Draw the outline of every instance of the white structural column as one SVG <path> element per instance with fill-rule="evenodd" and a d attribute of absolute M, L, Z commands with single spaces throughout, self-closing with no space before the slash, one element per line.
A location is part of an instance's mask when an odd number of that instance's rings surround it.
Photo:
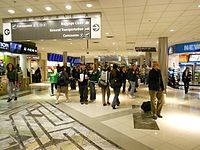
<path fill-rule="evenodd" d="M 146 52 L 145 55 L 145 65 L 146 65 L 150 67 L 151 67 L 152 53 L 150 52 Z"/>
<path fill-rule="evenodd" d="M 158 54 L 159 52 L 158 57 L 158 58 L 160 65 L 160 67 L 163 79 L 165 89 L 166 89 L 168 80 L 168 37 L 159 37 Z"/>
<path fill-rule="evenodd" d="M 21 53 L 20 58 L 20 64 L 19 64 L 21 68 L 23 74 L 23 78 L 27 78 L 27 67 L 28 69 L 27 63 L 27 59 L 26 55 L 22 55 Z"/>
<path fill-rule="evenodd" d="M 65 52 L 67 51 L 63 52 L 63 63 L 67 63 L 67 52 Z"/>
<path fill-rule="evenodd" d="M 144 55 L 140 55 L 140 58 L 139 63 L 141 69 L 142 67 L 142 66 L 144 63 Z"/>

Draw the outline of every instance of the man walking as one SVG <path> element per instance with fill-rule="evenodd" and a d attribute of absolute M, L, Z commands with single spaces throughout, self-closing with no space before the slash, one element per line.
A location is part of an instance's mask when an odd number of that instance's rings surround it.
<path fill-rule="evenodd" d="M 153 62 L 153 67 L 151 71 L 150 69 L 149 76 L 149 91 L 151 102 L 151 110 L 153 115 L 153 119 L 157 119 L 157 117 L 162 118 L 161 113 L 162 107 L 164 103 L 163 96 L 164 86 L 160 69 L 160 66 L 158 62 L 156 61 Z"/>

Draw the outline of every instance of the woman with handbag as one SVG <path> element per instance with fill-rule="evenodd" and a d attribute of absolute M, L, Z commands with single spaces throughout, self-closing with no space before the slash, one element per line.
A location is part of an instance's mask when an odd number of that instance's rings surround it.
<path fill-rule="evenodd" d="M 115 109 L 117 108 L 115 107 L 120 105 L 119 97 L 120 89 L 122 85 L 122 80 L 120 70 L 119 72 L 117 64 L 113 64 L 113 68 L 111 72 L 110 77 L 111 87 L 113 88 L 114 92 L 114 98 L 112 104 L 112 108 Z"/>

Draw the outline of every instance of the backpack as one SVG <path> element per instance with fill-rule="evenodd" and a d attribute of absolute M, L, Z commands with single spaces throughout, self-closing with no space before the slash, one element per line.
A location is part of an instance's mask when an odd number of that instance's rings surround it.
<path fill-rule="evenodd" d="M 151 111 L 151 102 L 149 101 L 145 101 L 147 102 L 143 102 L 141 106 L 141 109 L 145 112 Z"/>
<path fill-rule="evenodd" d="M 63 71 L 59 73 L 58 78 L 57 85 L 62 86 L 64 86 L 68 84 L 69 80 L 68 81 L 67 76 Z"/>

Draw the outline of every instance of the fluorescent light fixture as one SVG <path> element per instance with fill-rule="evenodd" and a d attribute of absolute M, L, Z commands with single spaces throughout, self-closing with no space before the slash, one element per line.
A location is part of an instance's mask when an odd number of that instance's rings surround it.
<path fill-rule="evenodd" d="M 64 7 L 68 10 L 71 10 L 72 8 L 72 6 L 71 5 L 67 5 Z"/>
<path fill-rule="evenodd" d="M 52 8 L 48 6 L 44 8 L 48 11 L 51 11 L 52 9 Z"/>
<path fill-rule="evenodd" d="M 104 34 L 109 35 L 108 31 L 107 33 Z"/>
<path fill-rule="evenodd" d="M 14 14 L 16 12 L 14 10 L 10 9 L 7 11 L 11 14 Z"/>
<path fill-rule="evenodd" d="M 26 11 L 30 13 L 33 11 L 32 8 L 27 8 Z"/>
<path fill-rule="evenodd" d="M 171 28 L 170 32 L 174 32 L 176 30 L 172 29 Z"/>
<path fill-rule="evenodd" d="M 87 6 L 85 7 L 91 8 L 93 5 L 89 3 L 85 5 Z"/>

